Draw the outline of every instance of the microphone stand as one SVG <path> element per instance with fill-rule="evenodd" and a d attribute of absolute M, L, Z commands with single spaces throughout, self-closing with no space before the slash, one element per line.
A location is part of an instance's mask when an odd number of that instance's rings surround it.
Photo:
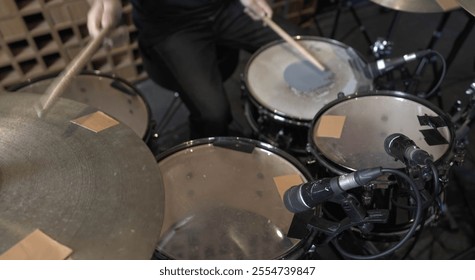
<path fill-rule="evenodd" d="M 314 246 L 322 246 L 330 242 L 335 247 L 339 254 L 345 258 L 352 259 L 374 259 L 387 257 L 403 246 L 416 232 L 418 228 L 422 228 L 421 222 L 423 214 L 422 200 L 419 189 L 413 179 L 400 170 L 387 168 L 381 168 L 382 174 L 391 174 L 399 177 L 408 183 L 412 192 L 414 200 L 414 214 L 411 220 L 411 225 L 400 240 L 393 246 L 380 252 L 373 253 L 370 255 L 357 255 L 350 253 L 343 249 L 336 238 L 339 235 L 344 231 L 356 226 L 358 227 L 363 235 L 371 233 L 374 223 L 387 223 L 389 216 L 389 210 L 383 209 L 366 210 L 354 196 L 344 191 L 339 195 L 332 197 L 330 201 L 335 202 L 340 204 L 345 212 L 347 217 L 340 221 L 330 221 L 324 218 L 314 216 L 307 226 L 310 230 L 319 233 L 319 237 L 323 236 L 323 240 Z"/>
<path fill-rule="evenodd" d="M 364 233 L 372 232 L 374 223 L 387 223 L 389 216 L 389 211 L 387 210 L 379 209 L 367 210 L 362 207 L 360 202 L 352 195 L 345 192 L 332 200 L 332 202 L 338 203 L 346 213 L 347 217 L 338 222 L 333 221 L 317 216 L 313 216 L 307 227 L 310 230 L 319 232 L 325 236 L 323 240 L 318 245 L 325 245 L 346 230 L 356 226 Z"/>

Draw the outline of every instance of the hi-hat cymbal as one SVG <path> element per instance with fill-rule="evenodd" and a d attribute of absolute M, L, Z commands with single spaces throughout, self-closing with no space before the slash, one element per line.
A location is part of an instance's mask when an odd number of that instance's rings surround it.
<path fill-rule="evenodd" d="M 39 119 L 33 106 L 38 99 L 38 94 L 20 93 L 7 93 L 0 96 L 0 255 L 38 228 L 52 238 L 73 250 L 72 259 L 150 259 L 157 243 L 163 220 L 164 195 L 162 178 L 157 168 L 156 160 L 143 141 L 128 127 L 120 123 L 96 133 L 74 124 L 70 121 L 96 111 L 86 105 L 70 100 L 60 98 L 45 118 Z"/>
<path fill-rule="evenodd" d="M 370 0 L 370 1 L 385 7 L 399 11 L 421 13 L 433 13 L 450 11 L 459 7 L 455 1 L 456 0 L 394 0 Z"/>
<path fill-rule="evenodd" d="M 475 16 L 475 1 L 471 0 L 458 0 L 459 3 L 461 7 L 470 13 Z"/>

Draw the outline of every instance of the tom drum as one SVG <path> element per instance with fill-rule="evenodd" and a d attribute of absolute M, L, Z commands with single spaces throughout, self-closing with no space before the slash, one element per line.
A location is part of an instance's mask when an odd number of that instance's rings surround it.
<path fill-rule="evenodd" d="M 245 69 L 243 80 L 250 102 L 246 102 L 245 111 L 247 119 L 255 133 L 263 140 L 286 150 L 301 152 L 305 151 L 307 140 L 308 129 L 317 112 L 324 106 L 337 98 L 339 93 L 351 94 L 357 91 L 372 89 L 373 83 L 365 71 L 367 64 L 359 54 L 352 48 L 337 41 L 318 37 L 297 37 L 298 42 L 305 47 L 326 67 L 325 71 L 321 71 L 308 63 L 287 43 L 283 41 L 277 41 L 263 47 L 251 57 Z"/>
<path fill-rule="evenodd" d="M 223 137 L 195 140 L 180 145 L 158 156 L 158 167 L 163 177 L 165 189 L 165 218 L 156 254 L 158 258 L 175 259 L 288 259 L 303 257 L 311 239 L 305 223 L 299 222 L 318 214 L 318 210 L 311 211 L 298 216 L 288 211 L 283 204 L 280 191 L 285 184 L 310 181 L 310 175 L 297 160 L 284 152 L 268 144 L 244 138 Z"/>

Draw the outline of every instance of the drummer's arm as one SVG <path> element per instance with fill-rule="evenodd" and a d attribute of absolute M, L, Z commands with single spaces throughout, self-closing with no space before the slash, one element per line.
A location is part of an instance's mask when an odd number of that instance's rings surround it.
<path fill-rule="evenodd" d="M 115 27 L 118 23 L 120 19 L 122 12 L 122 6 L 120 0 L 88 0 L 91 7 L 88 12 L 87 19 L 87 25 L 89 33 L 92 37 L 96 37 L 100 32 L 104 28 L 111 27 Z"/>
<path fill-rule="evenodd" d="M 272 13 L 273 13 L 272 9 L 269 5 L 266 0 L 240 0 L 241 4 L 245 7 L 245 12 L 251 16 L 254 20 L 259 20 L 263 17 L 266 16 L 270 18 L 272 18 Z"/>

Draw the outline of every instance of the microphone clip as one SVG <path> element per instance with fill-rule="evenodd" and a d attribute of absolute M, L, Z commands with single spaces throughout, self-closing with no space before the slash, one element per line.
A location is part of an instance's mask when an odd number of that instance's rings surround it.
<path fill-rule="evenodd" d="M 370 233 L 373 229 L 373 223 L 387 223 L 389 218 L 389 210 L 383 209 L 379 209 L 365 210 L 354 196 L 350 194 L 345 193 L 339 196 L 339 200 L 335 199 L 334 202 L 338 202 L 346 213 L 347 217 L 338 222 L 330 221 L 324 218 L 317 216 L 313 216 L 307 227 L 311 231 L 317 231 L 327 236 L 320 243 L 320 245 L 326 244 L 343 232 L 353 227 L 358 227 L 364 235 L 365 234 Z"/>

